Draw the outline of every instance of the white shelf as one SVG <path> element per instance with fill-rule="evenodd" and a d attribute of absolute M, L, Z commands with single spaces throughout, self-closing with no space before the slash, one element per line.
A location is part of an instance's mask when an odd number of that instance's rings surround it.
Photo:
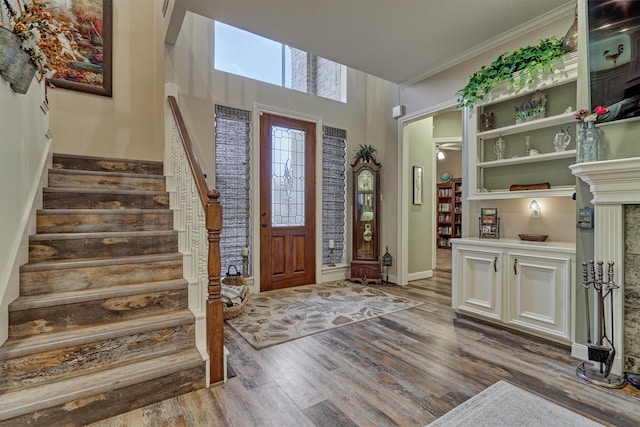
<path fill-rule="evenodd" d="M 550 189 L 542 190 L 532 190 L 510 191 L 508 189 L 494 190 L 487 192 L 477 192 L 468 196 L 468 200 L 486 200 L 507 199 L 530 198 L 562 197 L 571 197 L 575 191 L 575 186 L 558 186 Z"/>
<path fill-rule="evenodd" d="M 545 153 L 531 156 L 524 156 L 507 159 L 490 161 L 477 163 L 476 167 L 487 168 L 499 167 L 517 164 L 533 163 L 537 162 L 568 158 L 576 158 L 576 149 L 571 150 L 567 150 L 560 152 Z"/>
<path fill-rule="evenodd" d="M 462 143 L 462 136 L 451 136 L 447 137 L 437 137 L 433 138 L 433 142 L 436 144 L 455 143 Z"/>
<path fill-rule="evenodd" d="M 575 122 L 575 120 L 573 116 L 574 112 L 569 112 L 558 115 L 523 123 L 512 125 L 477 133 L 477 138 L 485 139 L 496 138 L 500 136 L 505 136 L 520 133 L 533 131 L 539 129 Z"/>

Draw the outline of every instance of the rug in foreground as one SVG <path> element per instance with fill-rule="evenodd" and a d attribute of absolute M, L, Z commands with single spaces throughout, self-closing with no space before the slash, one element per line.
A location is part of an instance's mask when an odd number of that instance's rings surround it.
<path fill-rule="evenodd" d="M 596 427 L 602 425 L 581 415 L 564 408 L 525 390 L 504 381 L 499 381 L 475 396 L 458 406 L 428 425 L 428 427 L 453 427 L 457 426 L 492 427 L 512 427 L 516 426 L 529 427 Z"/>
<path fill-rule="evenodd" d="M 345 325 L 380 316 L 420 305 L 420 302 L 390 294 L 376 287 L 358 285 L 345 281 L 338 281 L 326 283 L 310 285 L 252 294 L 243 314 L 226 322 L 255 348 L 259 349 Z"/>

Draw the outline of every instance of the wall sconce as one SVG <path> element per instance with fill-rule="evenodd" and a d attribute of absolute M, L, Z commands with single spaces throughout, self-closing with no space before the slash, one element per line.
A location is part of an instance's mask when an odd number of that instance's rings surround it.
<path fill-rule="evenodd" d="M 444 160 L 445 158 L 444 152 L 440 150 L 439 146 L 436 146 L 436 155 L 438 160 Z"/>
<path fill-rule="evenodd" d="M 535 200 L 532 200 L 529 205 L 529 209 L 531 212 L 531 218 L 540 218 L 541 214 L 541 207 L 539 203 Z"/>

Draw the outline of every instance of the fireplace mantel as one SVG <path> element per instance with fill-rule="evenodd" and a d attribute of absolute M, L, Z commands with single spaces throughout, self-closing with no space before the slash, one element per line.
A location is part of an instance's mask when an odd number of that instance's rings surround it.
<path fill-rule="evenodd" d="M 615 280 L 620 286 L 620 291 L 614 293 L 613 301 L 614 305 L 614 333 L 610 332 L 611 325 L 607 325 L 607 334 L 614 337 L 617 350 L 612 372 L 620 375 L 624 369 L 623 364 L 625 352 L 624 331 L 624 271 L 624 244 L 625 240 L 624 221 L 624 205 L 631 204 L 640 204 L 640 157 L 610 160 L 570 165 L 572 173 L 590 186 L 594 208 L 594 260 L 611 261 L 615 263 L 614 274 Z M 609 307 L 605 307 L 609 319 Z"/>
<path fill-rule="evenodd" d="M 600 204 L 633 204 L 640 203 L 640 157 L 621 159 L 575 164 L 570 166 L 572 173 L 590 186 L 590 190 L 593 195 L 591 202 L 595 205 Z"/>

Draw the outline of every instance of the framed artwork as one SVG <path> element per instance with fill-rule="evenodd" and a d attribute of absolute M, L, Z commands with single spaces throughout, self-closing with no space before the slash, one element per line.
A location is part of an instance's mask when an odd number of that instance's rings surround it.
<path fill-rule="evenodd" d="M 497 208 L 481 208 L 481 212 L 479 220 L 479 238 L 499 238 L 499 219 L 497 216 Z"/>
<path fill-rule="evenodd" d="M 423 205 L 423 192 L 422 188 L 423 184 L 423 168 L 418 166 L 413 166 L 413 205 Z"/>
<path fill-rule="evenodd" d="M 589 207 L 585 207 L 578 210 L 577 215 L 577 228 L 584 229 L 589 229 L 593 228 L 593 209 Z"/>
<path fill-rule="evenodd" d="M 637 41 L 640 34 L 639 28 L 640 18 L 640 1 L 627 1 L 623 2 L 615 1 L 587 0 L 588 20 L 588 59 L 590 83 L 590 105 L 591 109 L 599 105 L 609 108 L 609 113 L 599 120 L 610 121 L 627 119 L 640 116 L 640 79 L 640 58 L 637 54 Z"/>
<path fill-rule="evenodd" d="M 112 0 L 49 0 L 52 15 L 62 22 L 70 22 L 74 28 L 70 38 L 77 46 L 73 52 L 75 57 L 73 63 L 56 74 L 50 81 L 56 87 L 105 96 L 112 97 Z"/>

